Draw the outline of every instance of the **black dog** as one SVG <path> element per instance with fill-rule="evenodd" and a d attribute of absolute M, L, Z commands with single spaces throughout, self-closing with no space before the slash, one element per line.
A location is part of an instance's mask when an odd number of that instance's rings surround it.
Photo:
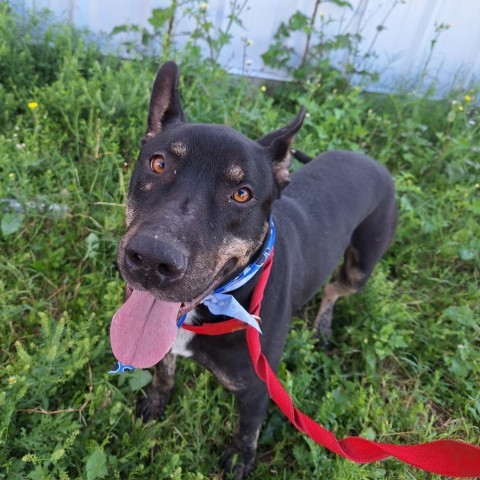
<path fill-rule="evenodd" d="M 131 180 L 127 204 L 127 230 L 120 243 L 117 262 L 132 294 L 113 319 L 111 333 L 113 351 L 121 361 L 139 367 L 155 366 L 154 378 L 146 399 L 139 406 L 139 413 L 145 420 L 160 417 L 170 397 L 174 383 L 175 354 L 189 356 L 210 370 L 237 399 L 239 418 L 232 442 L 223 455 L 223 469 L 241 478 L 253 470 L 259 432 L 269 400 L 265 386 L 254 373 L 247 350 L 244 331 L 215 336 L 196 335 L 176 327 L 177 319 L 188 311 L 187 323 L 199 324 L 222 321 L 225 317 L 211 314 L 200 302 L 213 290 L 238 274 L 260 254 L 269 229 L 270 215 L 276 228 L 275 258 L 261 309 L 262 348 L 274 370 L 278 367 L 292 315 L 314 296 L 331 275 L 343 256 L 344 261 L 334 281 L 326 286 L 315 325 L 323 335 L 330 336 L 333 305 L 338 298 L 356 292 L 363 286 L 393 237 L 396 224 L 395 194 L 392 179 L 384 167 L 364 155 L 342 151 L 323 154 L 293 174 L 289 174 L 291 144 L 304 119 L 304 109 L 286 126 L 254 142 L 226 126 L 185 123 L 178 91 L 178 67 L 170 61 L 159 70 L 153 87 L 146 136 Z M 247 309 L 250 295 L 258 279 L 258 275 L 234 292 L 233 296 Z"/>

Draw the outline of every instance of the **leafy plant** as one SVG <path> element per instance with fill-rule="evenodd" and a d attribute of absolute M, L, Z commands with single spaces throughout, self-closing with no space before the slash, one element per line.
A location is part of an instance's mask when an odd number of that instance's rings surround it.
<path fill-rule="evenodd" d="M 144 425 L 135 416 L 135 398 L 150 380 L 149 371 L 114 377 L 107 374 L 114 362 L 107 342 L 110 318 L 123 300 L 123 285 L 114 263 L 117 243 L 123 228 L 126 187 L 145 125 L 149 89 L 159 60 L 144 50 L 127 60 L 103 54 L 86 33 L 53 22 L 47 14 L 20 17 L 4 2 L 0 2 L 0 178 L 0 335 L 2 339 L 0 389 L 0 477 L 16 479 L 85 478 L 177 478 L 198 480 L 218 477 L 218 460 L 237 420 L 234 401 L 207 372 L 188 360 L 179 361 L 176 390 L 163 420 Z M 310 113 L 294 145 L 312 156 L 326 149 L 346 148 L 371 154 L 389 167 L 395 176 L 400 216 L 395 241 L 362 293 L 338 302 L 335 314 L 333 351 L 320 350 L 306 324 L 316 316 L 320 294 L 295 318 L 278 374 L 300 408 L 340 436 L 351 435 L 403 443 L 451 437 L 477 443 L 480 423 L 480 330 L 479 325 L 480 215 L 480 119 L 476 101 L 478 90 L 454 91 L 445 100 L 412 94 L 378 95 L 346 87 L 342 76 L 332 83 L 316 76 L 305 77 L 301 88 L 258 86 L 246 79 L 230 77 L 218 65 L 218 56 L 228 41 L 228 24 L 219 31 L 200 22 L 210 22 L 199 2 L 172 2 L 169 18 L 165 9 L 154 12 L 145 47 L 152 41 L 184 66 L 182 97 L 190 121 L 226 123 L 254 139 L 284 124 L 303 103 Z M 328 454 L 297 433 L 272 405 L 261 434 L 257 466 L 253 478 L 340 479 L 428 478 L 426 474 L 392 461 L 360 466 Z M 183 8 L 191 8 L 200 29 L 183 52 L 175 52 L 174 42 Z M 308 20 L 298 17 L 292 28 L 308 28 Z M 318 39 L 312 31 L 312 49 Z"/>
<path fill-rule="evenodd" d="M 312 14 L 308 16 L 297 10 L 286 23 L 282 22 L 274 36 L 274 41 L 261 57 L 266 65 L 285 71 L 295 79 L 302 81 L 307 78 L 324 83 L 337 88 L 346 86 L 355 74 L 370 80 L 378 79 L 378 74 L 372 70 L 371 58 L 375 56 L 374 47 L 378 37 L 385 28 L 385 24 L 391 14 L 399 4 L 405 3 L 404 0 L 394 0 L 388 8 L 381 22 L 376 28 L 376 32 L 366 50 L 362 50 L 361 45 L 363 39 L 362 32 L 365 27 L 364 23 L 359 25 L 354 32 L 348 27 L 335 34 L 330 34 L 331 28 L 338 21 L 318 10 L 323 0 L 316 0 L 314 6 Z M 303 53 L 296 47 L 286 47 L 286 43 L 291 36 L 299 34 L 305 38 Z M 349 1 L 341 0 L 333 0 L 331 3 L 343 9 L 353 10 L 353 6 Z M 340 55 L 345 59 L 341 61 L 333 60 Z"/>
<path fill-rule="evenodd" d="M 197 0 L 174 0 L 169 7 L 152 9 L 152 16 L 148 20 L 149 28 L 133 24 L 117 26 L 111 32 L 112 37 L 120 34 L 128 36 L 122 43 L 128 54 L 138 54 L 143 57 L 155 57 L 158 62 L 158 53 L 164 61 L 175 54 L 201 62 L 202 58 L 201 51 L 204 46 L 208 52 L 207 56 L 212 68 L 218 67 L 218 60 L 223 49 L 232 39 L 231 29 L 235 24 L 243 28 L 241 16 L 247 6 L 248 0 L 229 0 L 229 12 L 226 16 L 227 22 L 224 28 L 215 26 L 210 17 L 208 3 Z M 183 20 L 193 23 L 190 31 L 186 32 L 178 31 Z M 183 36 L 188 38 L 186 43 L 182 48 L 182 54 L 179 50 L 176 39 Z"/>

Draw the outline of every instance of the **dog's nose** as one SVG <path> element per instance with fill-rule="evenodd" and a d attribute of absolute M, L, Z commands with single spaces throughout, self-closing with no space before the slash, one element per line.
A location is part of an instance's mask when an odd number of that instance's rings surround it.
<path fill-rule="evenodd" d="M 185 252 L 180 248 L 173 245 L 169 242 L 151 236 L 141 235 L 135 235 L 128 243 L 125 249 L 125 262 L 129 272 L 133 277 L 141 283 L 148 279 L 149 284 L 154 284 L 157 286 L 165 286 L 181 278 L 185 273 L 187 266 L 187 258 Z"/>

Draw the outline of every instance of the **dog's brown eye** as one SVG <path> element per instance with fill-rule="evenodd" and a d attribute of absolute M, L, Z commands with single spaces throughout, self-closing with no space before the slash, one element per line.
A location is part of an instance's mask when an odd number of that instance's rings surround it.
<path fill-rule="evenodd" d="M 241 188 L 230 197 L 236 202 L 239 203 L 244 203 L 250 200 L 252 196 L 252 193 L 250 189 L 246 188 Z"/>
<path fill-rule="evenodd" d="M 165 168 L 165 158 L 161 155 L 156 155 L 150 159 L 150 166 L 152 170 L 156 173 L 161 174 L 164 172 Z"/>

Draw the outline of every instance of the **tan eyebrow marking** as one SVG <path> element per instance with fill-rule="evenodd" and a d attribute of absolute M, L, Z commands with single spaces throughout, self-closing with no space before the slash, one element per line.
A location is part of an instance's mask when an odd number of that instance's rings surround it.
<path fill-rule="evenodd" d="M 186 146 L 183 142 L 179 141 L 175 141 L 170 145 L 169 149 L 171 153 L 183 159 L 186 158 L 188 151 Z"/>
<path fill-rule="evenodd" d="M 232 165 L 227 171 L 227 179 L 233 182 L 238 182 L 242 181 L 245 177 L 245 173 L 241 167 L 237 165 Z"/>

